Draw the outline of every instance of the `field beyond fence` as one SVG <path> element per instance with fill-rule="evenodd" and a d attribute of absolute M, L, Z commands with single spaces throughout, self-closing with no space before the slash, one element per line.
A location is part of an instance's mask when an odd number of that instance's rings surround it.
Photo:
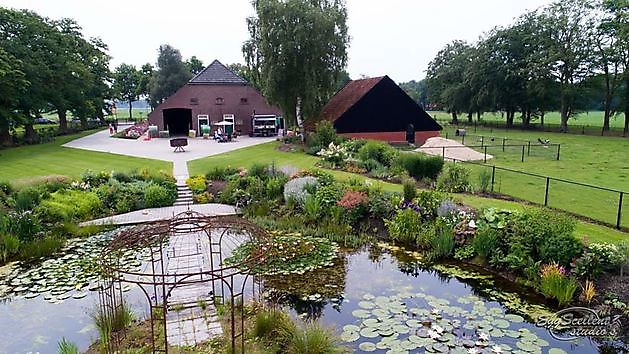
<path fill-rule="evenodd" d="M 520 171 L 498 166 L 466 161 L 455 161 L 465 163 L 471 166 L 473 181 L 480 181 L 481 171 L 485 170 L 491 173 L 490 191 L 496 193 L 510 196 L 537 204 L 565 211 L 594 220 L 598 222 L 618 228 L 629 228 L 629 192 L 602 187 L 574 181 Z"/>

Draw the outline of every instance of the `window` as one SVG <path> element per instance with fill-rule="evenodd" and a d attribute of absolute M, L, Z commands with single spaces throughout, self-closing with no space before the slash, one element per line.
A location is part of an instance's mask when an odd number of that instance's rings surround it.
<path fill-rule="evenodd" d="M 190 105 L 198 105 L 199 103 L 199 101 L 197 97 L 193 97 L 191 98 L 190 99 Z"/>
<path fill-rule="evenodd" d="M 244 105 L 248 104 L 248 98 L 240 98 L 240 104 Z"/>
<path fill-rule="evenodd" d="M 216 100 L 216 104 L 218 105 L 222 105 L 224 103 L 224 99 L 221 97 L 217 97 Z"/>

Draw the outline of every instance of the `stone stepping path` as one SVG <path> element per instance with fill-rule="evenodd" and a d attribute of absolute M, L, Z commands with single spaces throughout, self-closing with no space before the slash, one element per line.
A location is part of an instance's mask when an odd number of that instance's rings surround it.
<path fill-rule="evenodd" d="M 171 290 L 168 300 L 169 307 L 166 313 L 166 321 L 167 337 L 169 345 L 184 346 L 193 346 L 223 334 L 214 303 L 214 296 L 211 291 L 211 282 L 196 284 L 185 284 L 186 281 L 195 281 L 202 280 L 200 276 L 178 279 L 176 275 L 172 275 L 168 282 L 180 281 L 185 282 Z M 211 267 L 209 259 L 209 243 L 206 235 L 202 232 L 191 234 L 179 234 L 170 238 L 170 242 L 166 251 L 168 256 L 167 274 L 177 274 L 191 273 L 205 271 L 209 271 Z"/>

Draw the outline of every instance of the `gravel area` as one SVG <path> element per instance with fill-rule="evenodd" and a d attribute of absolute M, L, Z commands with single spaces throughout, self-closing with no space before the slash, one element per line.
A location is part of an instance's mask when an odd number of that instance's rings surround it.
<path fill-rule="evenodd" d="M 444 156 L 444 146 L 445 148 L 445 159 L 453 159 L 465 161 L 476 161 L 485 159 L 484 153 L 471 149 L 456 141 L 439 137 L 428 138 L 425 144 L 415 150 L 416 151 L 431 155 L 440 156 Z M 487 154 L 487 160 L 494 157 L 491 155 Z"/>

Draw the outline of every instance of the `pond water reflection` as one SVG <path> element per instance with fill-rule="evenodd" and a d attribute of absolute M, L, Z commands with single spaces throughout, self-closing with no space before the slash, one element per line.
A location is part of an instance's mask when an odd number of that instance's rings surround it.
<path fill-rule="evenodd" d="M 348 346 L 356 351 L 388 353 L 447 352 L 462 353 L 475 352 L 482 353 L 513 352 L 574 353 L 623 352 L 622 343 L 613 343 L 617 348 L 610 348 L 587 338 L 581 338 L 568 342 L 554 339 L 546 329 L 535 326 L 530 317 L 552 312 L 536 295 L 526 295 L 526 289 L 512 286 L 507 288 L 492 276 L 467 267 L 452 264 L 429 266 L 414 258 L 422 258 L 402 250 L 396 257 L 378 247 L 348 254 L 322 277 L 319 270 L 314 274 L 291 277 L 292 281 L 266 282 L 275 289 L 268 289 L 269 295 L 291 309 L 302 318 L 319 318 L 324 324 L 334 327 Z M 310 294 L 308 289 L 322 289 Z M 341 274 L 329 275 L 332 269 Z"/>

